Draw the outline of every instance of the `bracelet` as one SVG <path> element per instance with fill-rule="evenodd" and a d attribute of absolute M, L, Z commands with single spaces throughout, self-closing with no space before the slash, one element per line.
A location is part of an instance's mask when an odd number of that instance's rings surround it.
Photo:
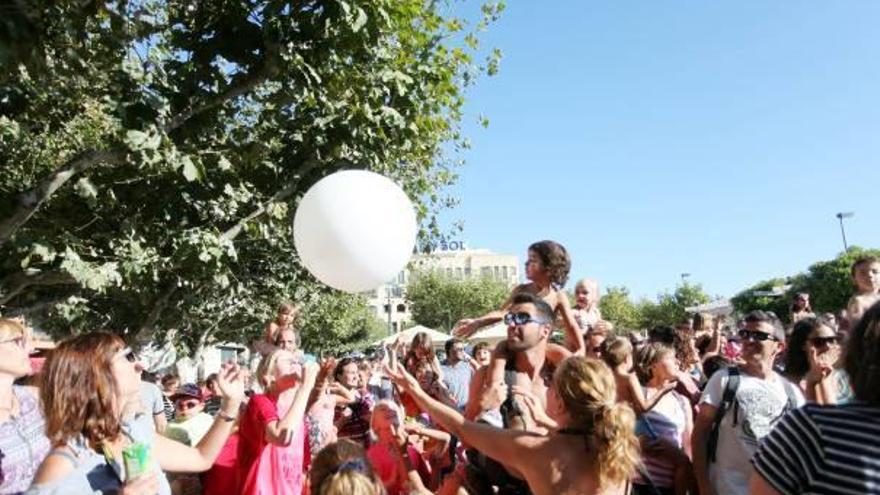
<path fill-rule="evenodd" d="M 219 418 L 225 422 L 232 422 L 236 420 L 236 417 L 227 414 L 221 410 L 218 410 L 217 415 L 216 417 Z"/>

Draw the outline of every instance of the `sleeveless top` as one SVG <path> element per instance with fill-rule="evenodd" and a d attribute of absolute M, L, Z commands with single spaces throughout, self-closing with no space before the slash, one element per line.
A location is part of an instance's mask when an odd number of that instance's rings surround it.
<path fill-rule="evenodd" d="M 0 472 L 2 476 L 0 483 L 0 494 L 15 494 L 23 492 L 29 487 L 39 466 L 49 450 L 50 445 L 45 433 L 45 422 L 38 398 L 23 387 L 13 385 L 13 393 L 20 405 L 18 414 L 0 424 Z"/>
<path fill-rule="evenodd" d="M 63 477 L 43 485 L 32 485 L 25 495 L 78 495 L 115 494 L 120 490 L 126 471 L 117 459 L 110 462 L 102 455 L 90 448 L 85 438 L 81 436 L 68 442 L 67 446 L 73 453 L 57 450 L 52 454 L 63 456 L 73 463 L 74 469 Z M 171 495 L 170 487 L 164 473 L 158 465 L 154 448 L 156 435 L 152 423 L 152 418 L 144 413 L 122 424 L 123 433 L 133 442 L 142 442 L 150 445 L 153 468 L 158 474 L 159 488 L 158 495 Z"/>
<path fill-rule="evenodd" d="M 686 427 L 687 419 L 685 409 L 690 406 L 687 400 L 676 392 L 672 391 L 668 394 L 673 397 L 677 406 L 670 417 L 654 408 L 640 416 L 636 423 L 636 435 L 649 437 L 651 439 L 665 439 L 682 448 L 682 435 Z M 653 456 L 645 452 L 642 456 L 645 467 L 655 485 L 659 487 L 673 487 L 674 475 L 675 466 L 670 459 Z M 634 481 L 640 483 L 646 483 L 639 474 Z M 645 393 L 647 397 L 647 387 Z"/>

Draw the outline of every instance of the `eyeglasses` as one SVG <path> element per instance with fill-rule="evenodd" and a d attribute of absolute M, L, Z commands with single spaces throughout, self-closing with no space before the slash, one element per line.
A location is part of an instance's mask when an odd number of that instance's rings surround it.
<path fill-rule="evenodd" d="M 15 343 L 19 348 L 24 349 L 27 347 L 27 343 L 28 341 L 27 337 L 22 335 L 17 337 L 5 340 L 0 341 L 0 344 L 11 343 Z"/>
<path fill-rule="evenodd" d="M 747 330 L 743 329 L 738 332 L 740 339 L 744 341 L 757 342 L 764 342 L 768 340 L 779 341 L 769 333 L 759 331 Z"/>
<path fill-rule="evenodd" d="M 524 325 L 531 322 L 539 324 L 544 324 L 548 321 L 539 319 L 534 319 L 529 313 L 525 312 L 519 312 L 517 313 L 508 313 L 504 316 L 503 320 L 506 325 L 514 324 L 518 326 Z"/>
<path fill-rule="evenodd" d="M 841 340 L 841 336 L 835 335 L 836 336 L 822 337 L 813 337 L 808 339 L 811 344 L 815 347 L 821 347 L 835 345 L 840 344 Z"/>
<path fill-rule="evenodd" d="M 176 402 L 176 407 L 183 411 L 197 407 L 201 403 L 196 400 L 189 400 L 187 401 L 180 401 Z"/>

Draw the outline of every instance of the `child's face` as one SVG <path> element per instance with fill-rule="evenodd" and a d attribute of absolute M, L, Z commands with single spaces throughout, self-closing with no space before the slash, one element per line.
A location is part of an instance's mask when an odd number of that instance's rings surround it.
<path fill-rule="evenodd" d="M 394 443 L 395 439 L 397 435 L 397 431 L 400 426 L 400 420 L 397 413 L 388 407 L 379 407 L 373 410 L 372 426 L 375 433 L 381 442 L 386 443 Z"/>
<path fill-rule="evenodd" d="M 871 263 L 863 263 L 855 268 L 854 279 L 859 292 L 873 292 L 880 289 L 880 263 L 875 262 Z"/>
<path fill-rule="evenodd" d="M 486 365 L 490 362 L 491 354 L 489 350 L 485 348 L 479 350 L 476 354 L 475 360 L 481 365 Z"/>
<path fill-rule="evenodd" d="M 526 264 L 526 279 L 532 280 L 544 273 L 545 269 L 544 265 L 539 256 L 536 252 L 529 250 L 528 253 L 528 258 Z"/>

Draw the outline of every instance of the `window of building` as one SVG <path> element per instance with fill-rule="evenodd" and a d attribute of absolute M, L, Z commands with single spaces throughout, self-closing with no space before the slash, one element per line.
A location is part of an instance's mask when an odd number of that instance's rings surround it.
<path fill-rule="evenodd" d="M 464 274 L 466 278 L 470 278 L 471 276 L 471 268 L 469 267 L 465 267 L 464 270 Z"/>
<path fill-rule="evenodd" d="M 453 275 L 453 271 L 451 267 L 447 267 L 449 268 L 446 268 L 446 276 L 450 278 L 452 278 Z"/>
<path fill-rule="evenodd" d="M 501 279 L 500 274 L 500 267 L 498 266 L 494 266 L 494 277 L 496 280 L 500 280 Z"/>
<path fill-rule="evenodd" d="M 384 311 L 385 313 L 389 313 L 390 311 L 390 305 L 386 304 L 384 306 Z"/>
<path fill-rule="evenodd" d="M 492 276 L 492 272 L 491 267 L 490 267 L 485 266 L 481 267 L 481 277 L 486 278 L 488 278 Z"/>
<path fill-rule="evenodd" d="M 457 267 L 456 269 L 455 267 L 455 275 L 456 279 L 460 279 L 459 280 L 463 278 L 463 270 L 461 267 Z"/>
<path fill-rule="evenodd" d="M 503 267 L 502 268 L 502 276 L 505 281 L 508 280 L 508 268 L 509 267 L 505 266 Z"/>
<path fill-rule="evenodd" d="M 405 313 L 406 311 L 406 306 L 403 304 L 398 304 L 396 308 L 397 312 L 401 313 Z"/>

